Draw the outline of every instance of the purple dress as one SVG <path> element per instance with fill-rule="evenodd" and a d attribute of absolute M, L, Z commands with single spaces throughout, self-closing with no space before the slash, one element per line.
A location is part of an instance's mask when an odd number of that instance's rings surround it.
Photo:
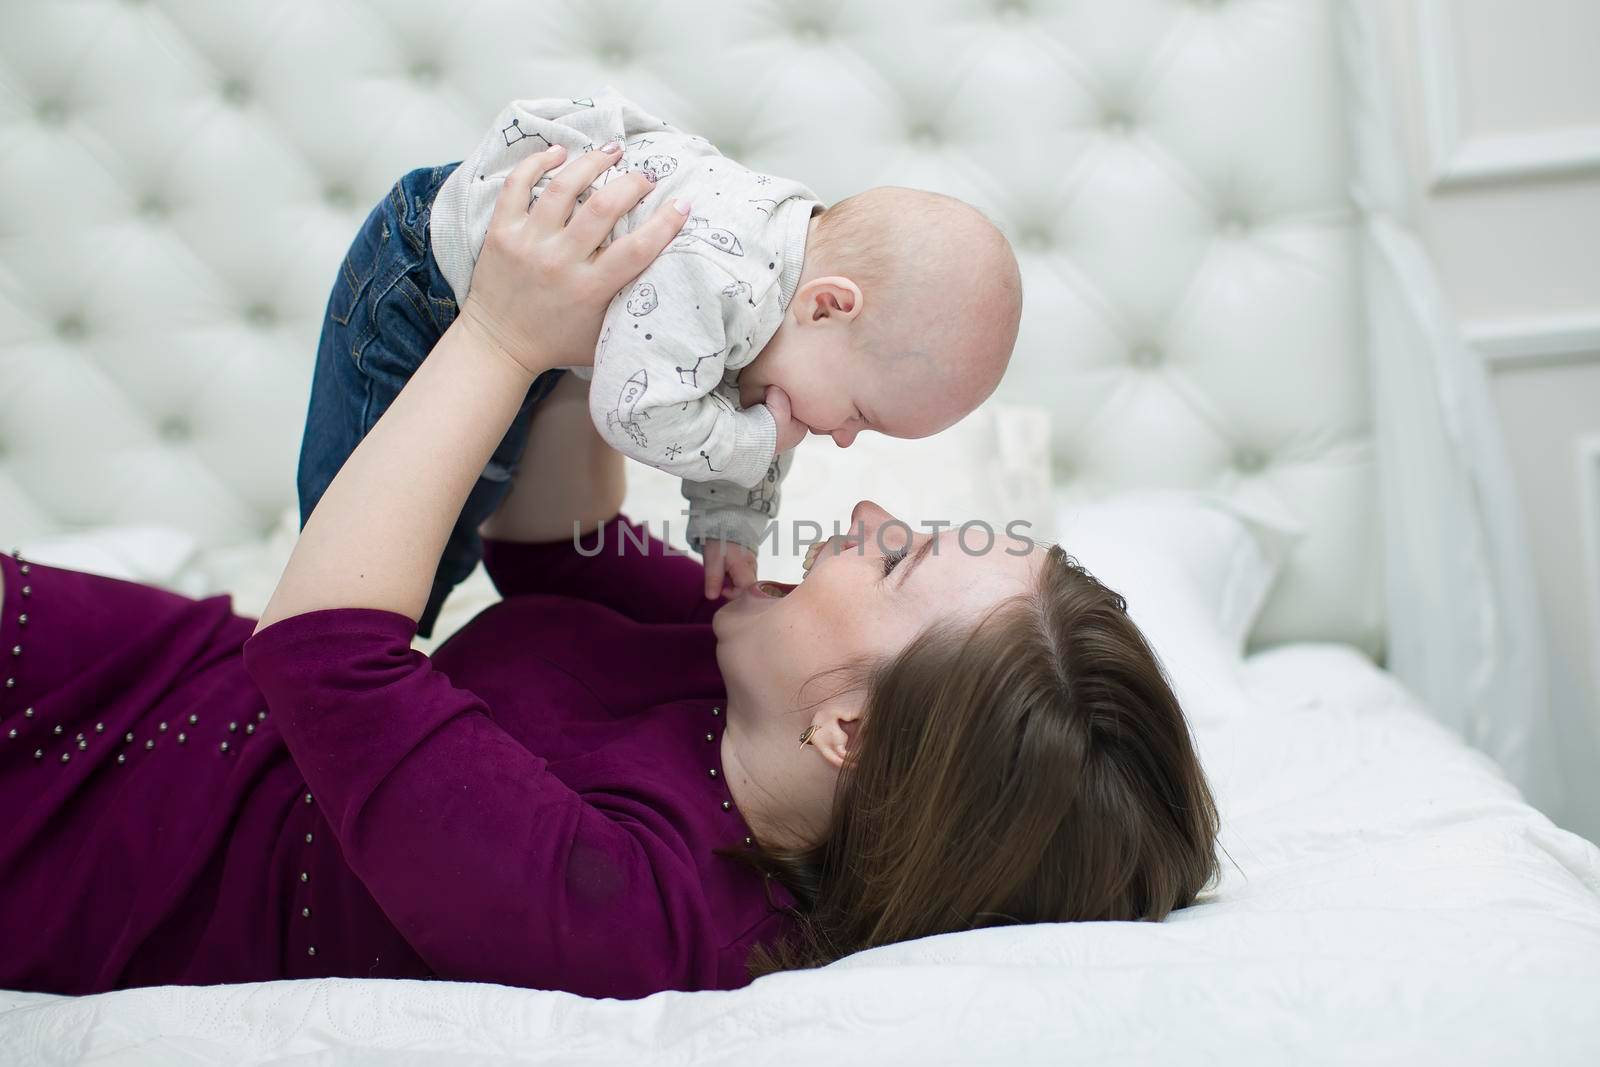
<path fill-rule="evenodd" d="M 603 529 L 605 550 L 588 557 L 569 544 L 486 543 L 486 567 L 503 597 L 428 657 L 409 648 L 415 625 L 402 615 L 371 609 L 329 609 L 283 620 L 251 637 L 254 621 L 233 615 L 226 595 L 198 601 L 155 588 L 6 558 L 0 660 L 0 987 L 78 994 L 151 984 L 201 984 L 320 977 L 442 977 L 630 999 L 660 991 L 744 986 L 748 949 L 791 929 L 794 898 L 778 883 L 711 849 L 748 846 L 749 829 L 726 788 L 719 759 L 723 692 L 699 565 L 650 541 L 647 553 L 622 539 L 620 517 Z"/>

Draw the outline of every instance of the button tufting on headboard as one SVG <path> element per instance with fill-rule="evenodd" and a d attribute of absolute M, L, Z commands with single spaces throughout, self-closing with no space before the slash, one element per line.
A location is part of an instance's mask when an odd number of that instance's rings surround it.
<path fill-rule="evenodd" d="M 1134 347 L 1130 354 L 1130 362 L 1135 366 L 1148 368 L 1157 366 L 1161 360 L 1161 350 L 1153 344 L 1141 344 Z"/>
<path fill-rule="evenodd" d="M 1106 113 L 1103 123 L 1106 132 L 1114 136 L 1127 136 L 1133 131 L 1134 125 L 1133 119 L 1125 112 L 1118 110 L 1111 110 Z"/>
<path fill-rule="evenodd" d="M 165 440 L 171 442 L 182 442 L 188 440 L 192 432 L 190 425 L 183 417 L 174 415 L 164 419 L 159 426 L 159 435 Z"/>

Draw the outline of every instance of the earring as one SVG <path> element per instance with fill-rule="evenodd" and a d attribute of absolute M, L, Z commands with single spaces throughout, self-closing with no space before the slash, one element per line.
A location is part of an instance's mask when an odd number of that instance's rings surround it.
<path fill-rule="evenodd" d="M 818 725 L 812 724 L 806 728 L 800 737 L 800 744 L 802 747 L 809 743 L 812 737 L 818 728 Z"/>

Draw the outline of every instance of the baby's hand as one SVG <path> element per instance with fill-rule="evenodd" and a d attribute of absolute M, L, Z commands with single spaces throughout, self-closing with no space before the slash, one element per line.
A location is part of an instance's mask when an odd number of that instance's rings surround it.
<path fill-rule="evenodd" d="M 736 597 L 755 582 L 757 564 L 755 553 L 741 544 L 708 538 L 703 544 L 703 558 L 705 574 L 705 594 L 708 599 L 714 599 L 725 591 Z"/>
<path fill-rule="evenodd" d="M 776 385 L 768 385 L 764 394 L 764 404 L 772 414 L 776 423 L 777 439 L 776 451 L 780 453 L 796 447 L 806 436 L 809 430 L 807 426 L 793 418 L 790 400 L 785 392 Z"/>

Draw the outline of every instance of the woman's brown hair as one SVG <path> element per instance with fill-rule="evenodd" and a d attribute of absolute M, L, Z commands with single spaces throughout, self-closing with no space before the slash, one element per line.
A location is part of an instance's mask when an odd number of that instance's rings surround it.
<path fill-rule="evenodd" d="M 885 662 L 861 670 L 866 697 L 860 728 L 837 781 L 830 827 L 823 842 L 809 849 L 717 849 L 779 880 L 798 900 L 796 933 L 772 945 L 758 944 L 747 961 L 752 978 L 776 971 L 820 966 L 867 948 L 948 932 L 1006 924 L 1100 920 L 1158 920 L 1192 902 L 1220 871 L 1214 852 L 1219 820 L 1181 709 L 1150 647 L 1126 613 L 1125 601 L 1055 545 L 1048 552 L 1037 591 L 998 604 L 976 625 L 934 625 Z"/>

